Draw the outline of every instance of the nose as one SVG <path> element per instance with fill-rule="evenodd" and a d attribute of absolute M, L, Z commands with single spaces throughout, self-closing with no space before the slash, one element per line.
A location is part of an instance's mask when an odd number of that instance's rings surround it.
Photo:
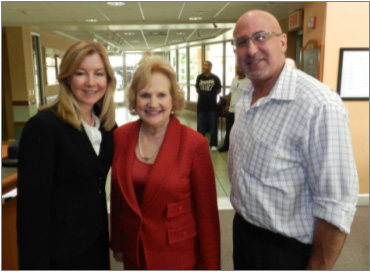
<path fill-rule="evenodd" d="M 258 51 L 258 47 L 256 46 L 252 40 L 249 40 L 248 44 L 247 45 L 244 49 L 246 54 L 248 55 L 246 56 L 251 56 L 255 55 Z"/>
<path fill-rule="evenodd" d="M 153 95 L 152 97 L 151 95 L 151 97 L 148 104 L 149 107 L 153 108 L 157 107 L 159 103 L 158 104 L 158 100 L 157 97 Z"/>
<path fill-rule="evenodd" d="M 89 86 L 95 86 L 96 82 L 96 79 L 94 75 L 88 75 L 86 79 L 86 85 Z"/>

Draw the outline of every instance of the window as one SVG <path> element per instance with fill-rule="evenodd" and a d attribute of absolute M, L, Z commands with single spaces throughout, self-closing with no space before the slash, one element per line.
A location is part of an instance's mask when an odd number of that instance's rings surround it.
<path fill-rule="evenodd" d="M 131 84 L 130 83 L 134 73 L 136 70 L 138 64 L 142 57 L 142 54 L 140 53 L 127 53 L 126 56 L 126 80 L 125 85 Z"/>
<path fill-rule="evenodd" d="M 230 42 L 226 42 L 225 65 L 225 94 L 227 95 L 230 91 L 230 86 L 232 82 L 232 79 L 235 77 L 236 73 L 235 67 L 236 65 L 236 57 L 233 50 L 232 46 Z"/>
<path fill-rule="evenodd" d="M 189 74 L 190 80 L 190 97 L 189 101 L 196 102 L 197 102 L 198 98 L 198 95 L 195 88 L 196 80 L 197 76 L 202 73 L 202 53 L 201 46 L 198 46 L 194 47 L 190 47 L 189 52 L 189 56 L 191 56 L 190 60 L 189 58 L 190 68 Z"/>
<path fill-rule="evenodd" d="M 170 50 L 170 61 L 171 65 L 177 74 L 177 59 L 176 50 L 172 50 L 171 52 Z"/>
<path fill-rule="evenodd" d="M 223 57 L 223 45 L 222 43 L 218 43 L 216 44 L 210 44 L 205 46 L 205 61 L 209 60 L 212 64 L 212 73 L 218 76 L 221 82 L 222 87 L 224 85 L 223 78 L 223 64 L 224 66 Z"/>
<path fill-rule="evenodd" d="M 114 100 L 116 102 L 123 102 L 124 100 L 124 83 L 123 60 L 123 56 L 119 55 L 115 56 L 109 56 L 109 60 L 112 67 L 113 68 L 116 79 L 116 90 Z"/>
<path fill-rule="evenodd" d="M 180 88 L 184 93 L 185 100 L 189 100 L 186 98 L 188 97 L 187 84 L 187 59 L 186 48 L 183 48 L 178 50 L 178 74 L 178 82 L 180 86 Z"/>

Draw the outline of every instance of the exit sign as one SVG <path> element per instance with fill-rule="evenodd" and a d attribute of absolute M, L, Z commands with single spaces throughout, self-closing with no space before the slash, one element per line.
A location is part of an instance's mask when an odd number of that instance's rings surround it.
<path fill-rule="evenodd" d="M 299 10 L 294 12 L 289 15 L 288 24 L 288 30 L 290 31 L 294 30 L 301 29 L 303 24 L 303 10 Z"/>

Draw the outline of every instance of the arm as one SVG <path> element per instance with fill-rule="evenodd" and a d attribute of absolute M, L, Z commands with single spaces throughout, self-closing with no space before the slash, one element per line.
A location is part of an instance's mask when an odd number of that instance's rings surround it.
<path fill-rule="evenodd" d="M 226 112 L 228 112 L 230 107 L 231 97 L 232 93 L 229 93 L 228 97 L 227 95 L 226 108 L 225 106 Z"/>
<path fill-rule="evenodd" d="M 198 269 L 216 270 L 220 270 L 220 232 L 219 219 L 217 205 L 217 197 L 216 192 L 214 171 L 210 155 L 207 141 L 204 139 L 195 150 L 190 177 L 193 190 L 198 225 L 200 261 Z"/>
<path fill-rule="evenodd" d="M 196 92 L 199 93 L 199 88 L 196 88 Z"/>
<path fill-rule="evenodd" d="M 122 236 L 121 221 L 122 212 L 121 211 L 121 205 L 120 192 L 116 175 L 116 167 L 117 153 L 115 153 L 113 158 L 111 176 L 111 202 L 110 200 L 111 208 L 110 223 L 111 233 L 110 246 L 113 251 L 113 255 L 116 261 L 123 262 Z M 116 145 L 115 147 L 115 152 L 120 149 Z"/>
<path fill-rule="evenodd" d="M 351 225 L 356 208 L 358 189 L 358 178 L 352 150 L 348 121 L 348 117 L 344 108 L 333 103 L 322 106 L 315 110 L 315 114 L 310 121 L 309 138 L 307 149 L 303 149 L 305 165 L 308 175 L 308 181 L 313 197 L 313 215 L 318 220 L 313 235 L 313 252 L 307 268 L 312 269 L 331 269 L 335 262 L 345 241 L 346 233 L 349 233 Z"/>
<path fill-rule="evenodd" d="M 313 241 L 313 249 L 312 254 L 307 267 L 308 270 L 328 270 L 332 269 L 343 246 L 346 236 L 346 234 L 342 232 L 336 227 L 329 223 L 321 219 L 317 219 Z"/>
<path fill-rule="evenodd" d="M 20 142 L 19 154 L 18 179 L 17 218 L 18 251 L 19 255 L 19 268 L 29 270 L 50 269 L 50 219 L 52 190 L 54 167 L 55 167 L 54 158 L 56 157 L 55 150 L 54 136 L 50 130 L 51 124 L 46 122 L 37 117 L 30 120 L 24 128 Z"/>

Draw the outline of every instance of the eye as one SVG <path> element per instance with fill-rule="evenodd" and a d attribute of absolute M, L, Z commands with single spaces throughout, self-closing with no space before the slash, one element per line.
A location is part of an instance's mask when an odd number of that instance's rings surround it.
<path fill-rule="evenodd" d="M 75 74 L 76 76 L 80 76 L 85 75 L 85 72 L 81 71 L 76 71 Z"/>
<path fill-rule="evenodd" d="M 139 97 L 144 98 L 148 98 L 151 96 L 147 93 L 143 93 L 139 95 L 141 96 Z"/>
<path fill-rule="evenodd" d="M 99 72 L 95 74 L 98 76 L 105 76 L 105 73 L 103 72 Z"/>
<path fill-rule="evenodd" d="M 166 97 L 166 94 L 165 93 L 161 93 L 157 96 L 160 98 L 162 98 Z"/>
<path fill-rule="evenodd" d="M 265 41 L 268 37 L 268 34 L 266 33 L 258 33 L 253 36 L 253 40 L 257 42 L 261 42 Z"/>
<path fill-rule="evenodd" d="M 243 46 L 247 44 L 248 42 L 248 38 L 246 37 L 242 37 L 236 40 L 236 44 L 239 48 L 239 46 Z"/>

